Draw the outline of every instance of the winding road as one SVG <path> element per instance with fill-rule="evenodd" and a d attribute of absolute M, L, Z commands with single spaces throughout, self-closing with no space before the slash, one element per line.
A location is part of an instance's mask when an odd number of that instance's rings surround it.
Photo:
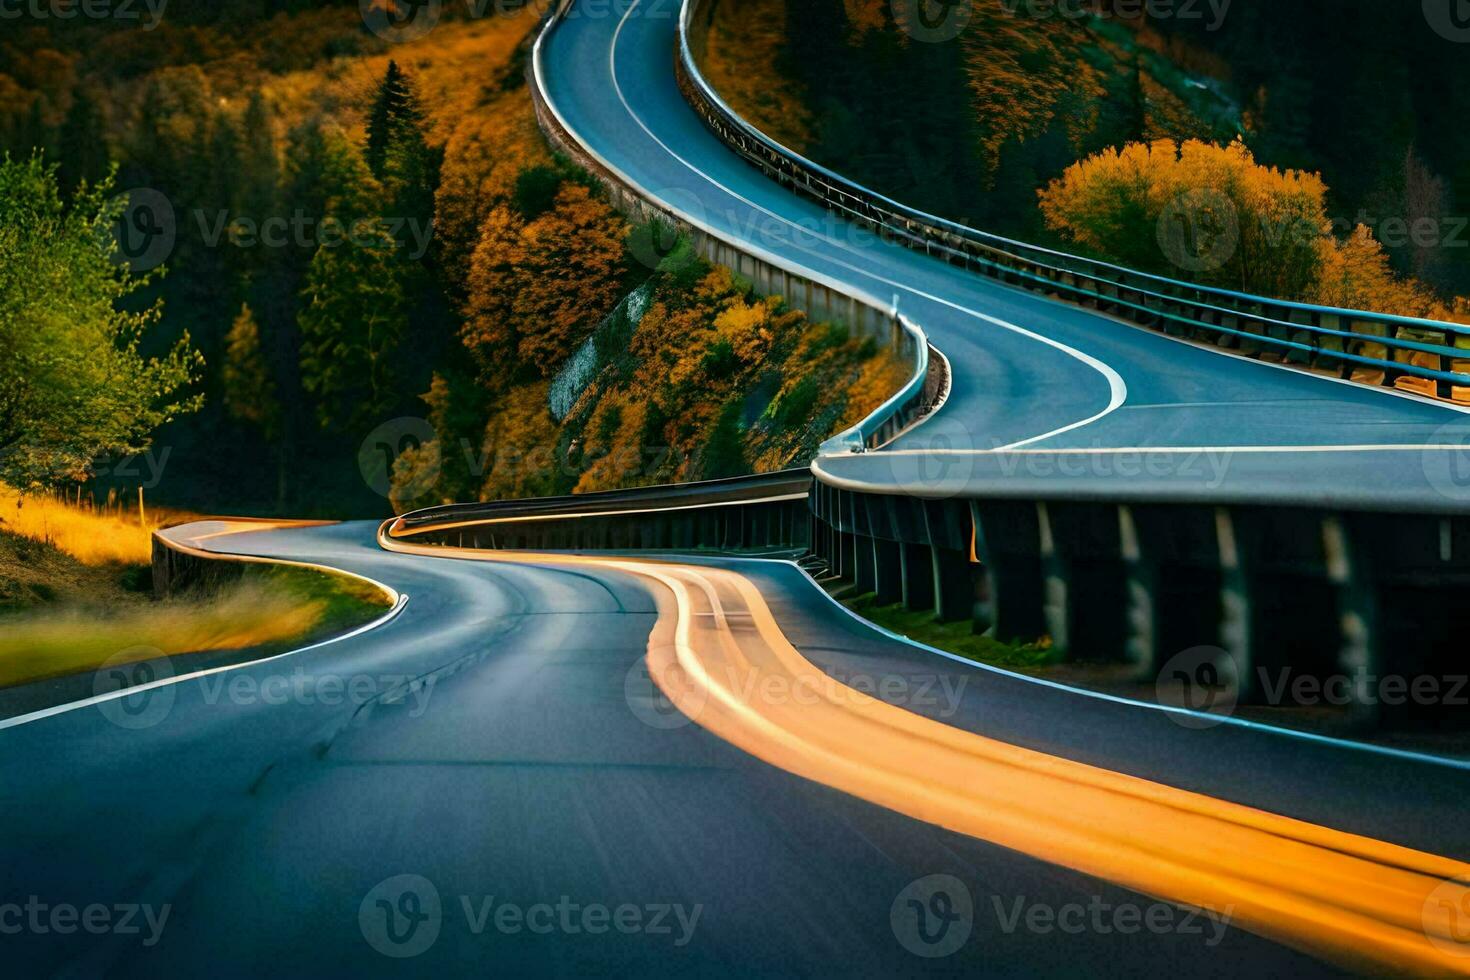
<path fill-rule="evenodd" d="M 202 537 L 202 529 L 171 532 L 209 551 L 315 562 L 373 578 L 406 597 L 401 609 L 370 630 L 293 654 L 0 723 L 0 952 L 15 975 L 383 975 L 910 974 L 1310 976 L 1354 969 L 1470 970 L 1451 931 L 1470 852 L 1470 767 L 1235 723 L 1218 724 L 974 666 L 894 638 L 853 618 L 789 560 L 494 554 L 471 560 L 383 550 L 376 525 L 355 523 Z M 701 125 L 673 84 L 674 4 L 590 5 L 548 39 L 546 93 L 568 127 L 605 161 L 698 219 L 874 295 L 894 294 L 954 365 L 954 394 L 940 414 L 885 453 L 822 461 L 836 477 L 870 481 L 936 449 L 1423 446 L 1465 418 L 1446 408 L 1228 357 L 981 280 L 846 229 L 736 160 Z M 1324 457 L 1371 460 L 1409 450 L 1363 449 Z M 1263 463 L 1287 493 L 1302 474 Z"/>

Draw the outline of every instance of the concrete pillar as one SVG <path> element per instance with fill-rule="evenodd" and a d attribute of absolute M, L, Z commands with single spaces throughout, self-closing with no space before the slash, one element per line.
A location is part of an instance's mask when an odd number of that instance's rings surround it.
<path fill-rule="evenodd" d="M 905 542 L 899 546 L 899 553 L 902 583 L 902 600 L 905 606 L 912 611 L 936 609 L 932 558 L 926 545 Z"/>
<path fill-rule="evenodd" d="M 972 619 L 974 614 L 975 594 L 971 562 L 965 553 L 942 548 L 931 548 L 936 620 L 943 622 L 956 622 Z"/>
<path fill-rule="evenodd" d="M 1002 642 L 1033 641 L 1046 634 L 1043 602 L 1040 536 L 1036 509 L 1032 504 L 1004 502 L 973 502 L 971 508 L 976 530 L 976 549 L 983 575 L 981 606 L 993 635 Z"/>
<path fill-rule="evenodd" d="M 897 542 L 881 539 L 874 539 L 874 549 L 875 590 L 878 604 L 882 606 L 888 606 L 900 603 L 904 598 L 901 547 Z"/>
<path fill-rule="evenodd" d="M 877 591 L 877 580 L 876 571 L 877 553 L 876 540 L 866 535 L 857 534 L 853 536 L 854 548 L 854 562 L 853 567 L 856 590 L 861 594 Z"/>

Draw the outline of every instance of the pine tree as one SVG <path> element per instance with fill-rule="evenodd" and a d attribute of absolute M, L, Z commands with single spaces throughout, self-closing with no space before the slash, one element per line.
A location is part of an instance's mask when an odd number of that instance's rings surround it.
<path fill-rule="evenodd" d="M 400 244 L 410 250 L 414 244 L 410 228 L 425 233 L 432 226 L 436 193 L 440 182 L 443 152 L 428 145 L 424 118 L 412 80 L 391 60 L 370 112 L 364 157 L 374 177 L 382 184 L 387 200 L 385 214 L 403 222 Z"/>
<path fill-rule="evenodd" d="M 390 146 L 401 137 L 403 131 L 421 125 L 422 115 L 416 96 L 406 75 L 394 61 L 390 60 L 384 80 L 380 85 L 369 114 L 365 157 L 368 167 L 376 178 L 383 179 Z"/>
<path fill-rule="evenodd" d="M 273 441 L 279 436 L 280 407 L 263 348 L 260 328 L 249 305 L 243 304 L 226 338 L 225 358 L 222 370 L 225 408 L 234 419 L 255 425 L 267 439 Z"/>
<path fill-rule="evenodd" d="M 307 274 L 300 316 L 302 385 L 315 398 L 317 420 L 324 429 L 349 430 L 364 423 L 396 402 L 394 356 L 405 329 L 405 302 L 396 247 L 374 205 L 381 196 L 381 186 L 373 178 L 357 148 L 340 133 L 327 134 L 325 177 L 331 192 L 324 221 L 345 232 L 345 240 L 331 244 L 324 240 L 317 248 Z"/>
<path fill-rule="evenodd" d="M 241 174 L 241 207 L 244 213 L 260 222 L 275 214 L 281 173 L 271 109 L 258 89 L 251 96 L 242 121 Z"/>

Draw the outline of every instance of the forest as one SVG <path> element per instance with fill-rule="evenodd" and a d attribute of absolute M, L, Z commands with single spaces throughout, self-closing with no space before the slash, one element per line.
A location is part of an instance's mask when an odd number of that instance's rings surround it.
<path fill-rule="evenodd" d="M 534 121 L 524 76 L 528 40 L 538 9 L 473 17 L 451 7 L 431 34 L 393 46 L 367 28 L 356 3 L 177 1 L 155 26 L 51 20 L 0 37 L 0 206 L 31 215 L 26 242 L 40 241 L 50 220 L 72 221 L 75 243 L 111 224 L 117 253 L 89 248 L 88 315 L 59 321 L 44 347 L 102 334 L 133 396 L 106 412 L 118 428 L 57 454 L 69 419 L 34 411 L 0 431 L 7 461 L 0 479 L 26 489 L 84 482 L 94 495 L 143 485 L 150 498 L 193 510 L 368 516 L 428 503 L 586 490 L 749 472 L 800 463 L 823 438 L 866 413 L 902 382 L 902 365 L 837 324 L 815 324 L 726 271 L 705 265 L 666 228 L 630 228 L 587 174 L 550 152 Z M 0 313 L 4 337 L 25 337 L 39 316 L 34 303 Z M 69 257 L 37 248 L 31 271 L 64 267 Z M 24 372 L 18 365 L 0 386 L 20 390 Z M 97 378 L 91 394 L 117 389 Z"/>

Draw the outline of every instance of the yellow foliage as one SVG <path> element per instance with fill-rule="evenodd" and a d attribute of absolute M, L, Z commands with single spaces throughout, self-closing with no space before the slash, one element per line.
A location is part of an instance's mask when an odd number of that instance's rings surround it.
<path fill-rule="evenodd" d="M 1333 237 L 1327 213 L 1327 188 L 1319 175 L 1259 165 L 1242 141 L 1224 147 L 1199 141 L 1161 141 L 1105 150 L 1076 164 L 1040 193 L 1040 207 L 1047 225 L 1087 251 L 1117 263 L 1168 276 L 1267 296 L 1413 317 L 1452 318 L 1456 312 L 1422 282 L 1394 274 L 1387 254 L 1366 227 L 1359 227 L 1343 241 Z"/>
<path fill-rule="evenodd" d="M 802 87 L 792 82 L 775 68 L 785 40 L 786 0 L 727 0 L 716 4 L 701 68 L 712 87 L 742 116 L 751 121 L 778 142 L 800 152 L 804 150 L 812 132 L 812 122 Z"/>
<path fill-rule="evenodd" d="M 151 560 L 151 534 L 159 526 L 180 522 L 192 516 L 178 511 L 159 511 L 144 507 L 147 524 L 140 524 L 135 501 L 129 506 L 93 507 L 89 504 L 73 505 L 47 495 L 23 495 L 0 484 L 0 529 L 48 544 L 90 566 L 117 564 L 148 564 Z"/>
<path fill-rule="evenodd" d="M 480 450 L 485 472 L 481 493 L 482 500 L 513 499 L 553 494 L 560 468 L 554 454 L 561 432 L 547 409 L 548 383 L 543 381 L 512 388 L 502 398 L 485 431 Z"/>
<path fill-rule="evenodd" d="M 560 188 L 554 209 L 528 223 L 504 204 L 493 210 L 484 222 L 471 264 L 462 339 L 481 364 L 488 378 L 504 383 L 530 370 L 549 377 L 621 299 L 623 248 L 627 227 L 605 202 L 593 197 L 586 187 L 568 182 Z"/>

